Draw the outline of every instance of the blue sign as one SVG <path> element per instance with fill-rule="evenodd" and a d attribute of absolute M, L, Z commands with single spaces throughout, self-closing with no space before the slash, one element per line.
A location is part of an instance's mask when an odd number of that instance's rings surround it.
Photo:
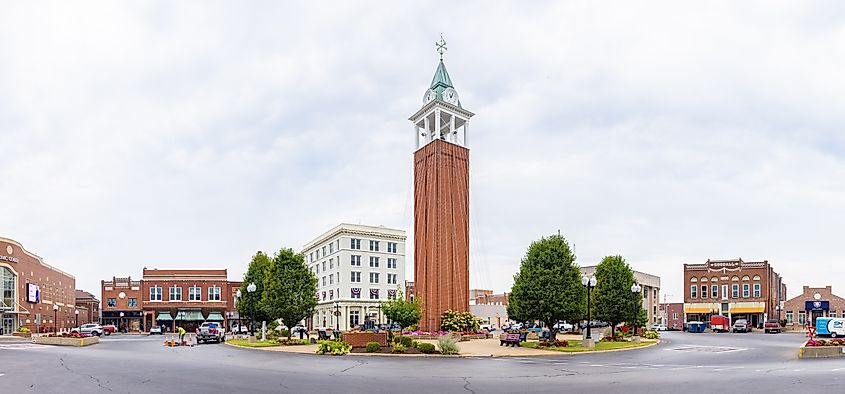
<path fill-rule="evenodd" d="M 822 311 L 829 310 L 829 301 L 825 300 L 820 301 L 805 301 L 805 310 L 812 311 Z"/>

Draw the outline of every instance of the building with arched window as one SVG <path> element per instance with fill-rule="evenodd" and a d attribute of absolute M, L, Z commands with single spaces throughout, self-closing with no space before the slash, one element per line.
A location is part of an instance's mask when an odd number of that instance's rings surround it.
<path fill-rule="evenodd" d="M 37 255 L 28 251 L 17 241 L 0 237 L 0 335 L 8 335 L 24 327 L 34 332 L 68 331 L 75 326 L 76 297 L 75 280 L 73 276 L 46 263 Z"/>
<path fill-rule="evenodd" d="M 685 322 L 694 321 L 709 322 L 710 316 L 715 315 L 728 316 L 732 322 L 738 319 L 746 319 L 755 327 L 761 327 L 767 319 L 782 319 L 783 303 L 786 299 L 786 287 L 778 273 L 774 271 L 768 261 L 746 262 L 741 259 L 733 260 L 710 260 L 702 264 L 684 264 L 684 310 Z"/>

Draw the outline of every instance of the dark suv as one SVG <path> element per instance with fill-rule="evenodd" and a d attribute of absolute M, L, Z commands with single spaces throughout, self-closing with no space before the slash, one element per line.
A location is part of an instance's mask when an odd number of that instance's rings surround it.
<path fill-rule="evenodd" d="M 734 323 L 732 327 L 732 332 L 736 333 L 737 332 L 742 332 L 747 333 L 752 331 L 752 327 L 751 326 L 746 319 L 739 319 L 734 322 Z"/>

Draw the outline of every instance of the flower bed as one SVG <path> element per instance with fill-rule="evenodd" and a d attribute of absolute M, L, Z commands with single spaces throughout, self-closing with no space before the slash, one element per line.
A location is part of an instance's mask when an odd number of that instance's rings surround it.
<path fill-rule="evenodd" d="M 40 336 L 34 338 L 34 343 L 48 345 L 83 347 L 99 343 L 99 337 L 94 336 L 82 337 L 60 336 Z"/>
<path fill-rule="evenodd" d="M 845 340 L 841 339 L 824 340 L 822 339 L 809 339 L 804 345 L 799 348 L 799 358 L 824 358 L 845 357 Z"/>

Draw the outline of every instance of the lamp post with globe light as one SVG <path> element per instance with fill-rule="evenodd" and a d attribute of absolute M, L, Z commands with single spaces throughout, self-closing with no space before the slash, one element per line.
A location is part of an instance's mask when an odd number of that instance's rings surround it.
<path fill-rule="evenodd" d="M 586 326 L 587 330 L 585 340 L 592 344 L 591 329 L 591 291 L 596 285 L 597 281 L 595 276 L 591 276 L 583 275 L 581 279 L 583 285 L 587 287 L 587 321 Z"/>
<path fill-rule="evenodd" d="M 54 333 L 58 333 L 57 328 L 57 313 L 59 309 L 59 307 L 57 304 L 53 304 L 54 316 Z"/>
<path fill-rule="evenodd" d="M 76 321 L 75 326 L 78 327 L 79 327 L 79 310 L 77 309 L 76 308 L 75 313 Z"/>
<path fill-rule="evenodd" d="M 251 307 L 250 314 L 251 323 L 250 332 L 251 339 L 254 338 L 255 333 L 254 332 L 255 321 L 254 319 L 255 309 L 255 305 L 254 294 L 257 288 L 257 287 L 253 281 L 247 286 L 247 290 L 249 294 Z"/>
<path fill-rule="evenodd" d="M 636 298 L 637 298 L 637 302 L 633 303 L 635 307 L 633 317 L 633 326 L 634 330 L 633 334 L 633 338 L 635 341 L 639 339 L 638 337 L 637 324 L 636 324 L 639 313 L 641 306 L 642 301 L 639 298 L 639 294 L 642 289 L 640 285 L 635 282 L 631 287 L 631 291 Z"/>
<path fill-rule="evenodd" d="M 238 326 L 236 330 L 234 330 L 236 334 L 240 334 L 240 330 L 242 323 L 240 313 L 238 315 Z M 242 293 L 240 289 L 238 289 L 235 296 L 235 305 L 237 305 L 242 295 Z"/>

